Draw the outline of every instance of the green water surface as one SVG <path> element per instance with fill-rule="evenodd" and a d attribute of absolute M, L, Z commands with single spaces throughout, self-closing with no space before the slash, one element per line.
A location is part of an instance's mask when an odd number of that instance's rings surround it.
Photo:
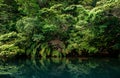
<path fill-rule="evenodd" d="M 110 58 L 99 59 L 97 58 L 50 58 L 44 59 L 46 58 L 40 58 L 42 59 L 32 60 L 10 60 L 8 61 L 0 60 L 0 78 L 120 78 L 120 59 Z"/>

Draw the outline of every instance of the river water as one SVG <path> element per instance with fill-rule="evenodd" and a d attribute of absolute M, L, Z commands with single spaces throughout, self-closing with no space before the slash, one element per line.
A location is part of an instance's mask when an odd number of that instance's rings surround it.
<path fill-rule="evenodd" d="M 26 59 L 18 60 L 11 60 L 7 61 L 3 60 L 0 60 L 0 78 L 120 78 L 120 59 L 110 58 L 40 58 L 42 59 L 30 60 Z"/>

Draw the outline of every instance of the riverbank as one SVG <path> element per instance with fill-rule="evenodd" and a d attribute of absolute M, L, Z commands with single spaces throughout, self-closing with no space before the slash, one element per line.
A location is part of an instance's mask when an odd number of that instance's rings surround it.
<path fill-rule="evenodd" d="M 27 59 L 40 58 L 38 59 L 43 58 L 120 58 L 120 54 L 118 53 L 113 54 L 105 53 L 102 52 L 100 53 L 91 54 L 85 53 L 81 55 L 73 54 L 67 54 L 69 55 L 59 57 L 55 56 L 48 56 L 44 57 L 38 56 L 38 55 L 33 57 L 29 55 L 29 56 L 25 54 L 18 55 L 16 54 L 11 54 L 13 55 L 9 54 L 11 55 L 7 54 L 9 55 L 5 54 L 7 55 L 3 54 L 5 55 L 0 55 L 0 59 L 6 59 L 4 60 L 15 59 Z"/>

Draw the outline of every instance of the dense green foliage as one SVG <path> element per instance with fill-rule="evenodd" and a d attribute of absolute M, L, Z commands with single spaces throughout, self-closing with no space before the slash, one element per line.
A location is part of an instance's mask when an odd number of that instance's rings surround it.
<path fill-rule="evenodd" d="M 53 56 L 57 57 L 83 55 L 90 55 L 98 53 L 102 53 L 105 54 L 105 53 L 113 55 L 118 55 L 120 52 L 120 10 L 119 12 L 120 6 L 120 1 L 118 0 L 0 0 L 0 56 L 2 57 L 6 57 L 20 55 L 25 55 L 33 57 L 38 56 L 46 57 L 47 56 Z"/>

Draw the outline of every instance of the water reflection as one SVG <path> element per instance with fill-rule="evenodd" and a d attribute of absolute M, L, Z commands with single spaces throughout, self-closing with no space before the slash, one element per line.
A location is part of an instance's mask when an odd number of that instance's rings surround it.
<path fill-rule="evenodd" d="M 103 59 L 81 58 L 51 58 L 47 59 L 43 58 L 42 59 L 36 60 L 21 60 L 7 61 L 0 61 L 0 78 L 120 78 L 120 60 L 118 59 Z"/>

